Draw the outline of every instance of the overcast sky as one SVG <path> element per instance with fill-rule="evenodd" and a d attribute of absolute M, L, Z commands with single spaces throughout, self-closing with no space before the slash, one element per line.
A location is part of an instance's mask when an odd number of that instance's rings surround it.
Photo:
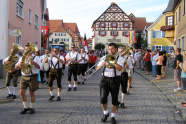
<path fill-rule="evenodd" d="M 85 37 L 84 36 L 85 32 L 87 37 L 88 38 L 92 36 L 92 31 L 91 27 L 94 20 L 95 20 L 109 7 L 112 2 L 114 2 L 127 14 L 133 13 L 136 17 L 146 17 L 147 22 L 154 22 L 157 18 L 166 8 L 168 4 L 169 0 L 114 0 L 116 1 L 110 0 L 47 0 L 47 6 L 49 9 L 49 18 L 52 19 L 63 19 L 64 22 L 76 22 L 78 26 L 81 36 Z"/>

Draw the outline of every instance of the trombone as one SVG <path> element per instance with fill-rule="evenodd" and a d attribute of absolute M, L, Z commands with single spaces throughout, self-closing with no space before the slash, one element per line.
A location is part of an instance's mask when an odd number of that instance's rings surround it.
<path fill-rule="evenodd" d="M 120 56 L 124 57 L 126 54 L 131 53 L 129 51 L 131 48 L 127 46 L 126 45 L 126 49 L 127 50 L 123 51 L 125 49 L 123 49 L 116 53 L 116 55 L 107 55 L 106 57 L 106 62 L 111 66 L 112 66 L 117 63 L 117 59 L 115 58 L 120 54 L 118 53 L 122 52 Z M 91 74 L 92 75 L 87 76 L 87 72 L 88 72 L 100 62 L 102 59 L 103 61 L 103 58 L 105 59 L 105 57 L 104 57 L 101 59 L 100 60 L 100 61 L 99 61 L 93 66 L 88 70 L 85 72 L 85 75 L 87 79 L 90 77 L 100 69 L 102 68 L 102 66 Z"/>

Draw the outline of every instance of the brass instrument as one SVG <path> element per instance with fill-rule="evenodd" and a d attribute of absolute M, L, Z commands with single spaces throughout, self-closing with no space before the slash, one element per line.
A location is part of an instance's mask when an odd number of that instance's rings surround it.
<path fill-rule="evenodd" d="M 25 74 L 29 74 L 30 73 L 32 69 L 32 65 L 30 65 L 28 61 L 26 63 L 25 60 L 26 58 L 28 54 L 29 54 L 34 51 L 38 51 L 38 49 L 36 45 L 32 43 L 29 44 L 30 47 L 23 55 L 22 59 L 23 65 L 21 69 L 21 71 Z M 34 58 L 30 57 L 29 56 L 29 60 L 32 60 Z"/>
<path fill-rule="evenodd" d="M 106 58 L 106 62 L 110 65 L 107 65 L 108 68 L 112 68 L 117 62 L 116 56 L 117 57 L 118 56 L 120 52 L 122 52 L 120 56 L 124 57 L 126 55 L 129 53 L 129 49 L 132 49 L 130 47 L 126 46 L 126 50 L 123 52 L 122 53 L 123 49 L 119 51 L 119 52 L 114 55 L 107 55 Z M 88 70 L 85 72 L 85 77 L 86 75 L 87 79 L 93 75 L 95 73 L 101 68 L 102 68 L 102 66 L 97 70 L 92 73 L 91 75 L 87 76 L 87 72 L 88 72 L 100 62 L 101 60 L 98 62 Z"/>
<path fill-rule="evenodd" d="M 6 71 L 10 73 L 11 70 L 14 70 L 15 64 L 18 62 L 19 58 L 19 57 L 15 55 L 17 54 L 19 50 L 23 50 L 24 48 L 21 46 L 17 44 L 12 45 L 14 46 L 14 47 L 8 59 L 9 63 L 8 61 L 8 64 L 5 64 L 4 67 Z"/>
<path fill-rule="evenodd" d="M 74 58 L 67 64 L 66 65 L 68 68 L 70 65 L 74 60 Z"/>
<path fill-rule="evenodd" d="M 122 73 L 126 71 L 126 68 L 124 67 L 121 72 Z M 127 65 L 127 59 L 125 59 L 124 64 L 125 65 Z"/>

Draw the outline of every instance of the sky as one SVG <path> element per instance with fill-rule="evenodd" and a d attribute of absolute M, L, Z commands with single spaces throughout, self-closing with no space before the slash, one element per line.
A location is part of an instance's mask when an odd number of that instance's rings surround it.
<path fill-rule="evenodd" d="M 110 0 L 47 0 L 47 6 L 49 9 L 49 19 L 52 20 L 57 20 L 59 19 L 66 23 L 70 22 L 72 23 L 76 22 L 81 35 L 83 38 L 85 33 L 86 33 L 86 37 L 89 38 L 93 35 L 91 27 L 93 22 L 94 21 L 110 6 L 112 2 L 115 2 L 127 15 L 131 15 L 129 14 L 132 13 L 137 17 L 145 17 L 148 23 L 149 22 L 154 22 L 158 17 L 166 8 L 168 4 L 169 0 L 114 0 L 116 1 Z"/>

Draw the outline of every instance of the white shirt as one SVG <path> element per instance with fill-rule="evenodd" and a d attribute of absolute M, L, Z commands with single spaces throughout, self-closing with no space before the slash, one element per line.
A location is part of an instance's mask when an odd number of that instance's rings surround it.
<path fill-rule="evenodd" d="M 105 68 L 104 75 L 104 76 L 109 77 L 115 77 L 114 69 Z M 120 56 L 119 57 L 117 61 L 117 65 L 118 64 L 123 67 L 124 63 L 124 58 Z M 102 62 L 105 62 L 106 58 L 106 56 L 103 56 L 100 60 L 100 61 L 97 66 L 101 66 Z M 119 71 L 116 69 L 115 68 L 116 72 L 116 76 L 121 76 L 121 71 Z M 108 63 L 105 64 L 108 65 Z"/>
<path fill-rule="evenodd" d="M 128 57 L 126 56 L 125 55 L 125 59 L 127 59 L 127 65 L 130 67 L 125 70 L 129 69 L 133 69 L 133 62 L 131 57 L 126 58 Z"/>
<path fill-rule="evenodd" d="M 78 63 L 81 64 L 86 64 L 86 63 L 88 60 L 89 58 L 87 54 L 85 53 L 83 53 L 82 56 L 83 57 L 86 59 L 87 59 L 87 61 L 86 61 L 81 58 L 81 54 L 79 54 L 79 58 L 83 60 Z"/>
<path fill-rule="evenodd" d="M 40 59 L 43 63 L 43 59 L 44 61 L 46 57 L 47 58 L 49 59 L 50 57 L 50 55 L 46 56 L 48 55 L 42 55 L 41 57 L 40 55 Z"/>
<path fill-rule="evenodd" d="M 31 73 L 27 74 L 24 74 L 21 70 L 22 75 L 27 76 L 29 76 L 33 74 L 38 74 L 39 70 L 40 69 L 37 69 L 34 65 L 33 63 L 32 68 L 32 72 L 31 70 L 32 74 Z M 41 69 L 41 62 L 39 58 L 38 57 L 33 54 L 30 56 L 34 57 L 35 56 L 35 57 L 33 61 L 39 65 Z M 22 61 L 22 57 L 21 57 L 16 65 Z M 26 61 L 27 63 L 28 59 L 26 56 L 25 63 Z M 29 63 L 30 65 L 30 62 Z"/>
<path fill-rule="evenodd" d="M 74 53 L 70 52 L 67 54 L 65 58 L 67 59 L 72 58 L 74 58 L 75 61 L 77 61 L 81 59 L 78 54 L 79 54 L 79 53 L 75 51 Z M 75 60 L 76 58 L 76 54 L 77 56 L 77 60 Z M 70 62 L 70 61 L 69 60 L 69 62 Z"/>
<path fill-rule="evenodd" d="M 58 69 L 58 65 L 57 63 L 59 60 L 55 57 L 49 58 L 48 61 L 50 65 L 50 68 L 54 68 L 54 66 L 55 66 L 55 69 Z M 64 63 L 64 57 L 59 55 L 57 55 L 60 59 L 63 60 Z M 63 63 L 59 62 L 59 68 L 62 68 L 62 65 Z M 51 60 L 52 60 L 52 61 Z M 53 64 L 52 64 L 53 63 Z M 56 64 L 57 64 L 57 65 Z M 55 65 L 56 65 L 56 66 Z"/>

